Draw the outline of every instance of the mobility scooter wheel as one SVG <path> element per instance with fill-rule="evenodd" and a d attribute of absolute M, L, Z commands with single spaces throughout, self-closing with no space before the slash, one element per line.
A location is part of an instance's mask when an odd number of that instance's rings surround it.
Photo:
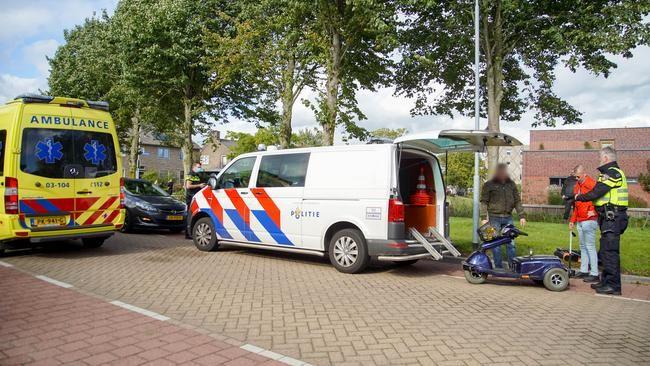
<path fill-rule="evenodd" d="M 566 289 L 569 283 L 569 277 L 567 271 L 563 269 L 559 268 L 552 268 L 545 274 L 543 282 L 545 287 L 549 290 L 554 291 L 562 291 Z"/>
<path fill-rule="evenodd" d="M 481 284 L 485 282 L 487 278 L 487 274 L 483 273 L 479 273 L 467 270 L 464 270 L 464 275 L 466 279 L 469 283 L 476 284 Z"/>

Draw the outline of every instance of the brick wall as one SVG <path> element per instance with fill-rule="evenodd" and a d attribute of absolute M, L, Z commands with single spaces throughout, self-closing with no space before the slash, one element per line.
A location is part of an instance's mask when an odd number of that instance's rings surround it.
<path fill-rule="evenodd" d="M 522 198 L 525 203 L 536 204 L 546 204 L 548 199 L 549 181 L 551 177 L 567 177 L 576 165 L 583 164 L 590 176 L 597 178 L 598 174 L 596 169 L 599 164 L 599 150 L 601 141 L 612 141 L 617 150 L 618 162 L 629 178 L 636 178 L 641 173 L 646 171 L 646 162 L 650 157 L 650 128 L 623 128 L 619 129 L 563 130 L 541 130 L 531 131 L 530 150 L 523 153 Z M 630 195 L 644 200 L 650 205 L 650 194 L 643 191 L 640 185 L 636 183 L 629 183 Z M 585 149 L 584 141 L 589 141 L 592 149 Z M 544 150 L 539 150 L 540 144 L 544 145 Z"/>

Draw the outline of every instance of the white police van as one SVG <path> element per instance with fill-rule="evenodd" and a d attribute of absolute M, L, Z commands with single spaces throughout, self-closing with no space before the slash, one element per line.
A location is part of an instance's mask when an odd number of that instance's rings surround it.
<path fill-rule="evenodd" d="M 201 251 L 214 251 L 222 244 L 325 256 L 329 256 L 331 262 L 340 272 L 357 273 L 365 269 L 371 258 L 408 264 L 424 258 L 442 259 L 443 254 L 461 255 L 445 237 L 447 218 L 444 177 L 436 154 L 453 151 L 477 151 L 489 146 L 520 146 L 520 141 L 502 133 L 468 130 L 447 130 L 439 132 L 427 132 L 400 137 L 391 143 L 306 148 L 256 152 L 241 155 L 229 163 L 218 175 L 210 179 L 209 185 L 195 195 L 190 208 L 192 213 L 191 228 L 195 246 Z"/>

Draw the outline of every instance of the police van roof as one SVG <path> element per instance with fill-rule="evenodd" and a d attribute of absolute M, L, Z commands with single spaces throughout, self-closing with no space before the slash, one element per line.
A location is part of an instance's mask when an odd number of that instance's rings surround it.
<path fill-rule="evenodd" d="M 58 104 L 77 107 L 87 107 L 105 111 L 109 111 L 109 106 L 108 102 L 102 101 L 91 101 L 82 99 L 42 95 L 31 93 L 27 93 L 25 94 L 21 94 L 15 97 L 13 101 L 20 101 L 23 103 L 47 103 Z"/>

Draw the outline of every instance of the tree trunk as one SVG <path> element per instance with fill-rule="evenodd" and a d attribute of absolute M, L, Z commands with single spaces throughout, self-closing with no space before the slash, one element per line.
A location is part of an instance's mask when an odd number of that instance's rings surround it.
<path fill-rule="evenodd" d="M 339 30 L 332 25 L 330 51 L 330 59 L 327 66 L 327 72 L 326 93 L 325 114 L 323 124 L 323 146 L 333 145 L 336 125 L 337 121 L 338 103 L 338 96 L 340 84 L 340 78 L 342 54 L 342 42 Z"/>
<path fill-rule="evenodd" d="M 283 73 L 282 109 L 282 119 L 280 129 L 280 135 L 279 137 L 281 148 L 285 149 L 290 147 L 292 131 L 292 113 L 294 101 L 294 87 L 295 59 L 292 54 L 288 60 L 287 67 Z"/>
<path fill-rule="evenodd" d="M 193 146 L 192 137 L 193 133 L 191 100 L 187 97 L 183 99 L 184 111 L 184 119 L 182 127 L 182 133 L 183 141 L 182 139 L 183 162 L 184 174 L 187 175 L 190 173 L 193 160 Z"/>
<path fill-rule="evenodd" d="M 139 167 L 138 166 L 139 147 L 140 128 L 140 118 L 139 109 L 135 108 L 134 114 L 131 118 L 132 123 L 130 139 L 130 143 L 129 160 L 128 158 L 129 166 L 128 177 L 132 178 L 136 178 L 136 171 Z"/>
<path fill-rule="evenodd" d="M 501 21 L 501 1 L 496 1 L 494 11 L 491 23 L 485 13 L 483 16 L 485 41 L 487 75 L 488 113 L 488 130 L 498 132 L 500 132 L 500 124 L 501 104 L 503 97 L 503 84 L 504 80 L 503 67 L 504 54 L 503 33 Z M 490 147 L 488 150 L 488 176 L 492 176 L 498 162 L 498 147 Z"/>

